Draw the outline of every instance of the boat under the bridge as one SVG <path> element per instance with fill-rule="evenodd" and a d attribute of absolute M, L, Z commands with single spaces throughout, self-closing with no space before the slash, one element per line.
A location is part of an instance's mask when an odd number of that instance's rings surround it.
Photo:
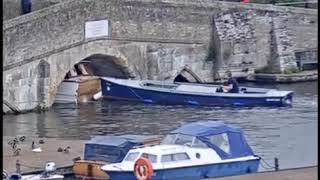
<path fill-rule="evenodd" d="M 231 93 L 217 92 L 219 85 L 193 83 L 180 83 L 168 81 L 144 80 L 138 80 L 122 79 L 107 77 L 102 77 L 101 82 L 102 96 L 105 98 L 120 100 L 136 101 L 148 103 L 168 105 L 188 105 L 211 106 L 290 106 L 292 103 L 293 95 L 293 91 L 283 91 L 275 89 L 258 88 L 250 87 L 244 87 L 240 86 L 240 93 Z"/>

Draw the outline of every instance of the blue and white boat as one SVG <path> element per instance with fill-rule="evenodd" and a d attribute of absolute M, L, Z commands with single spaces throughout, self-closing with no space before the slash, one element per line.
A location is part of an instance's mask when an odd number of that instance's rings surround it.
<path fill-rule="evenodd" d="M 292 91 L 281 91 L 274 89 L 257 88 L 247 87 L 240 87 L 240 93 L 229 93 L 217 92 L 217 89 L 221 86 L 207 84 L 185 83 L 177 83 L 165 81 L 143 80 L 139 80 L 119 79 L 107 77 L 103 77 L 101 80 L 102 96 L 105 98 L 121 100 L 138 101 L 140 102 L 169 105 L 189 105 L 212 106 L 282 106 L 291 105 L 293 93 Z"/>
<path fill-rule="evenodd" d="M 259 167 L 260 157 L 256 156 L 246 141 L 241 129 L 224 123 L 219 121 L 199 121 L 201 122 L 189 123 L 173 131 L 167 135 L 159 145 L 138 147 L 130 150 L 127 154 L 122 162 L 109 164 L 100 167 L 110 176 L 111 180 L 136 180 L 134 172 L 135 162 L 142 158 L 147 158 L 152 164 L 153 173 L 152 180 L 166 180 L 170 179 L 175 180 L 199 179 L 244 174 L 257 172 Z"/>

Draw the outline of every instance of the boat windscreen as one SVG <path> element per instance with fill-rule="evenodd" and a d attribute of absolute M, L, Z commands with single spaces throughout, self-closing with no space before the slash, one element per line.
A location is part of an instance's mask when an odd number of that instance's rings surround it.
<path fill-rule="evenodd" d="M 131 153 L 127 153 L 129 154 L 125 157 L 124 161 L 135 161 L 139 154 L 139 152 L 135 152 Z"/>
<path fill-rule="evenodd" d="M 165 137 L 162 141 L 161 144 L 174 144 L 174 142 L 176 138 L 176 136 L 179 134 L 169 134 L 166 136 Z"/>

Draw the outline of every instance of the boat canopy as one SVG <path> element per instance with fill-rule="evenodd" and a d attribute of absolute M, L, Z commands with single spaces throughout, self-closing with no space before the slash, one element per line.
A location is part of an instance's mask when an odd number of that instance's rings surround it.
<path fill-rule="evenodd" d="M 85 144 L 84 159 L 87 160 L 95 160 L 104 161 L 112 163 L 121 162 L 127 153 L 132 147 L 137 146 L 143 145 L 144 139 L 144 138 L 136 136 L 132 136 L 126 135 L 128 136 L 96 136 L 92 138 L 89 142 Z"/>
<path fill-rule="evenodd" d="M 225 124 L 220 121 L 201 121 L 187 124 L 169 133 L 172 134 L 181 134 L 195 137 L 205 144 L 210 148 L 214 149 L 221 158 L 224 159 L 236 158 L 245 156 L 254 155 L 252 150 L 246 141 L 243 132 L 240 128 L 230 125 Z"/>

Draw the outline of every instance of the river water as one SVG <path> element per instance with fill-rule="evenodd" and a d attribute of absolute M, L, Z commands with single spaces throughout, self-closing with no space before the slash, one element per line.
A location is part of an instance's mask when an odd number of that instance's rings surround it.
<path fill-rule="evenodd" d="M 317 108 L 318 104 L 318 82 L 303 82 L 305 83 L 266 85 L 248 83 L 244 85 L 260 87 L 274 88 L 284 90 L 291 90 L 295 92 L 292 107 L 270 108 L 266 107 L 244 108 L 199 107 L 189 106 L 164 106 L 102 100 L 100 101 L 77 105 L 73 104 L 66 104 L 54 105 L 49 111 L 42 113 L 30 113 L 19 115 L 5 115 L 3 119 L 3 136 L 20 136 L 70 139 L 88 139 L 92 136 L 97 135 L 120 135 L 127 134 L 150 135 L 163 135 L 185 123 L 201 120 L 222 120 L 228 123 L 239 126 L 243 129 L 248 142 L 251 146 L 256 154 L 264 158 L 269 164 L 273 165 L 273 157 L 279 158 L 280 169 L 317 165 L 317 153 L 318 141 L 317 136 L 318 128 L 318 112 Z M 261 171 L 266 170 L 261 167 Z"/>

